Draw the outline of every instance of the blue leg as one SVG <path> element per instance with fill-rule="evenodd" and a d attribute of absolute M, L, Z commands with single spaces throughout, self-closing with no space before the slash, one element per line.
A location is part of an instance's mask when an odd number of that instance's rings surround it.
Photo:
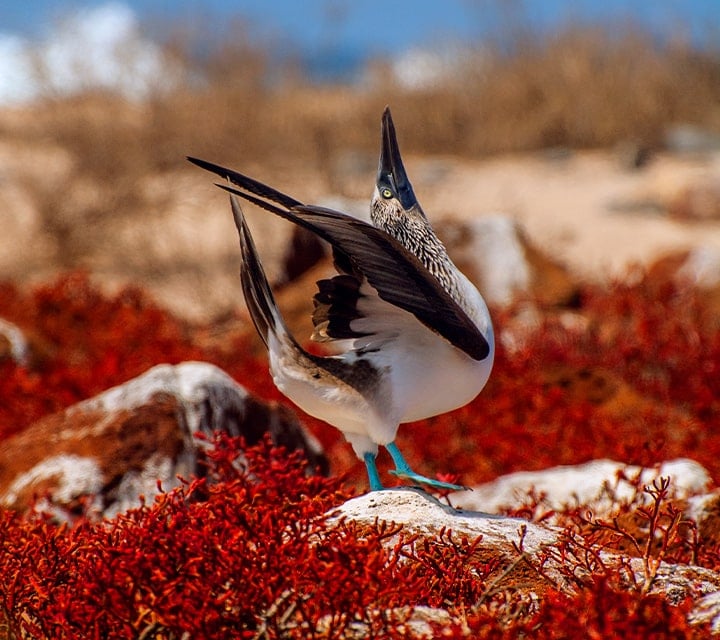
<path fill-rule="evenodd" d="M 375 460 L 376 456 L 369 452 L 364 453 L 364 461 L 366 466 L 369 479 L 370 489 L 372 491 L 378 491 L 384 489 L 380 479 Z"/>
<path fill-rule="evenodd" d="M 405 460 L 395 443 L 394 442 L 389 444 L 385 447 L 390 454 L 395 464 L 396 469 L 390 472 L 396 476 L 436 488 L 441 489 L 454 490 L 458 491 L 467 489 L 467 487 L 444 482 L 423 476 L 418 474 L 413 471 Z"/>

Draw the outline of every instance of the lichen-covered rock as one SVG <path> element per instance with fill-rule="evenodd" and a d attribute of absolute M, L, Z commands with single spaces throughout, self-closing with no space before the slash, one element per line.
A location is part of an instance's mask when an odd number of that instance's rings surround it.
<path fill-rule="evenodd" d="M 669 477 L 673 497 L 682 500 L 705 492 L 711 481 L 708 472 L 697 462 L 687 459 L 670 460 L 652 468 L 644 468 L 604 459 L 577 465 L 565 465 L 537 471 L 511 473 L 500 477 L 493 481 L 474 487 L 472 491 L 460 492 L 452 496 L 452 502 L 463 508 L 497 513 L 525 501 L 531 493 L 536 496 L 545 510 L 559 511 L 582 506 L 592 511 L 595 516 L 605 516 L 624 501 L 630 501 L 636 497 L 638 487 L 647 485 L 659 477 Z"/>
<path fill-rule="evenodd" d="M 689 617 L 691 623 L 698 624 L 709 624 L 711 633 L 716 636 L 720 635 L 720 590 L 717 590 L 704 596 L 697 601 L 694 608 Z"/>
<path fill-rule="evenodd" d="M 499 560 L 503 581 L 520 581 L 523 585 L 523 591 L 543 592 L 550 586 L 550 582 L 529 568 L 528 563 L 522 560 L 523 556 L 539 561 L 543 549 L 559 541 L 560 529 L 535 524 L 525 520 L 454 508 L 441 503 L 421 490 L 409 489 L 375 491 L 350 500 L 341 506 L 334 515 L 336 522 L 343 518 L 371 525 L 378 520 L 402 526 L 406 534 L 434 539 L 441 531 L 451 531 L 454 536 L 472 539 L 483 538 L 473 555 L 480 561 L 492 562 Z M 545 569 L 556 585 L 565 585 L 565 579 L 550 560 Z"/>
<path fill-rule="evenodd" d="M 514 601 L 527 603 L 526 614 L 535 611 L 549 591 L 561 592 L 571 597 L 581 589 L 584 581 L 590 582 L 597 577 L 616 576 L 614 588 L 663 598 L 673 606 L 689 600 L 695 603 L 689 618 L 695 624 L 702 625 L 711 622 L 716 633 L 720 630 L 720 599 L 716 598 L 720 587 L 720 573 L 699 566 L 666 562 L 656 555 L 644 557 L 606 550 L 600 545 L 584 540 L 580 534 L 542 522 L 535 523 L 520 519 L 455 508 L 442 504 L 419 489 L 404 489 L 373 492 L 347 501 L 334 512 L 328 524 L 350 520 L 372 526 L 379 522 L 393 523 L 402 527 L 384 541 L 391 548 L 397 544 L 400 533 L 411 537 L 417 545 L 432 543 L 449 531 L 455 539 L 480 540 L 473 548 L 472 559 L 482 563 L 497 562 L 493 573 L 485 578 L 493 591 L 511 594 Z M 550 471 L 569 485 L 572 481 L 579 489 L 597 486 L 597 481 L 618 466 L 609 460 L 596 464 Z M 702 470 L 687 460 L 668 462 L 663 470 L 671 475 L 688 471 L 694 479 L 687 480 L 687 492 L 698 488 L 703 476 Z M 450 624 L 450 617 L 435 609 L 431 620 L 437 625 Z M 411 637 L 428 637 L 428 629 L 423 626 L 412 629 Z M 638 470 L 649 475 L 653 470 Z"/>
<path fill-rule="evenodd" d="M 138 504 L 140 497 L 152 498 L 161 482 L 164 489 L 174 486 L 179 475 L 186 478 L 203 471 L 197 466 L 205 444 L 194 436 L 198 433 L 209 435 L 216 431 L 244 437 L 248 444 L 254 444 L 268 432 L 274 442 L 287 448 L 304 450 L 312 465 L 327 469 L 319 444 L 302 427 L 293 413 L 285 407 L 260 401 L 215 366 L 200 362 L 189 362 L 177 365 L 159 365 L 138 377 L 60 412 L 45 417 L 4 442 L 0 455 L 0 504 L 19 509 L 27 508 L 34 499 L 48 496 L 53 506 L 70 515 L 75 510 L 86 509 L 89 498 L 93 514 L 109 516 Z"/>

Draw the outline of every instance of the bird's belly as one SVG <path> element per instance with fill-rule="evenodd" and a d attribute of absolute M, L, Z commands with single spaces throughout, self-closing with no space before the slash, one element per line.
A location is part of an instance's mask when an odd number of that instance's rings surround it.
<path fill-rule="evenodd" d="M 487 358 L 481 361 L 474 360 L 444 341 L 437 341 L 431 353 L 426 349 L 408 350 L 405 358 L 396 362 L 393 368 L 393 396 L 394 404 L 401 409 L 401 423 L 424 419 L 460 408 L 475 398 L 484 387 L 489 377 L 493 364 L 493 353 Z"/>
<path fill-rule="evenodd" d="M 300 375 L 289 375 L 287 368 L 279 374 L 276 368 L 273 374 L 274 383 L 285 396 L 306 413 L 332 425 L 344 432 L 349 433 L 366 434 L 368 418 L 372 413 L 372 409 L 365 398 L 352 389 L 338 381 L 320 381 Z"/>

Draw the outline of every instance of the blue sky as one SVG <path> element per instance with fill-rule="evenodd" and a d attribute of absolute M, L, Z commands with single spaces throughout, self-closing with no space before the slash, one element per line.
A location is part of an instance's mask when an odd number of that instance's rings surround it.
<path fill-rule="evenodd" d="M 570 21 L 594 22 L 600 20 L 622 21 L 628 19 L 644 24 L 657 34 L 668 35 L 679 26 L 685 36 L 689 32 L 696 38 L 720 40 L 720 0 L 354 0 L 172 0 L 122 0 L 144 20 L 156 25 L 167 21 L 191 24 L 199 20 L 211 25 L 223 25 L 230 17 L 244 16 L 257 34 L 288 42 L 309 53 L 329 47 L 363 54 L 394 53 L 418 45 L 436 46 L 447 39 L 480 42 L 484 34 L 496 30 L 502 14 L 517 8 L 535 30 L 546 30 Z M 104 2 L 89 0 L 26 0 L 22 2 L 0 1 L 0 32 L 12 32 L 31 37 L 43 37 L 56 19 L 75 7 L 94 6 Z"/>
<path fill-rule="evenodd" d="M 493 44 L 502 43 L 514 27 L 536 34 L 551 32 L 568 24 L 638 24 L 660 37 L 713 44 L 720 51 L 720 0 L 272 0 L 23 0 L 0 0 L 0 103 L 34 96 L 32 48 L 44 51 L 52 77 L 65 77 L 53 70 L 64 70 L 69 78 L 73 65 L 96 67 L 95 80 L 106 87 L 114 73 L 112 65 L 104 64 L 113 54 L 113 42 L 118 42 L 124 29 L 131 31 L 139 21 L 146 44 L 145 62 L 138 61 L 138 70 L 155 68 L 157 55 L 151 44 L 178 29 L 190 30 L 196 50 L 201 51 L 214 41 L 226 43 L 229 37 L 251 37 L 258 45 L 266 44 L 278 59 L 289 56 L 301 63 L 310 77 L 316 80 L 355 80 L 369 57 L 394 56 L 414 47 L 452 52 L 464 44 L 480 46 L 490 38 Z M 69 29 L 57 29 L 58 22 L 80 10 Z M 82 24 L 85 40 L 74 34 L 75 24 Z M 57 63 L 59 48 L 71 52 Z M 99 19 L 97 28 L 90 24 Z"/>

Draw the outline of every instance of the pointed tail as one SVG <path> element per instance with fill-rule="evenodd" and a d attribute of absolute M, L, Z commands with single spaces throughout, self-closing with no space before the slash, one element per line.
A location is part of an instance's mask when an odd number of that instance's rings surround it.
<path fill-rule="evenodd" d="M 242 264 L 241 271 L 241 283 L 248 310 L 258 333 L 268 349 L 272 335 L 283 342 L 289 339 L 294 342 L 289 334 L 281 316 L 262 265 L 238 198 L 231 194 L 230 199 L 234 221 L 238 231 L 240 243 Z"/>

